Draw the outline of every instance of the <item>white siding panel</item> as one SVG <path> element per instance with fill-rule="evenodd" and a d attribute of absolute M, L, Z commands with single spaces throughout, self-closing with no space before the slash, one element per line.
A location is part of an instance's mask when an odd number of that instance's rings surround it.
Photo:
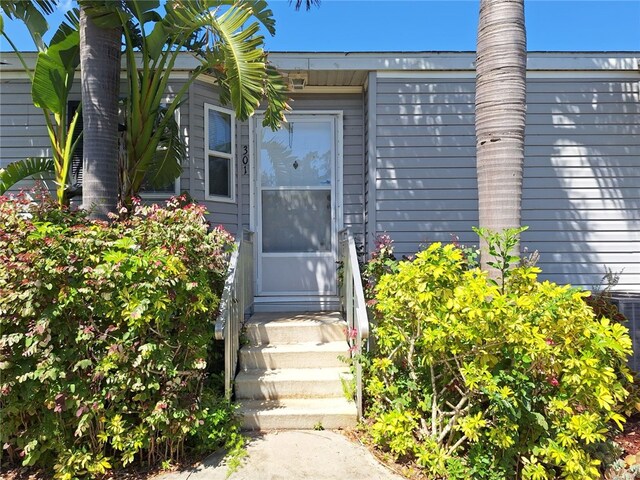
<path fill-rule="evenodd" d="M 529 79 L 523 196 L 523 224 L 531 227 L 523 236 L 523 248 L 540 251 L 544 279 L 590 287 L 599 283 L 606 267 L 622 273 L 619 288 L 640 291 L 640 120 L 639 80 L 608 78 L 561 79 L 547 78 Z M 477 222 L 477 187 L 475 179 L 474 79 L 403 79 L 384 78 L 377 81 L 376 128 L 377 186 L 377 231 L 391 233 L 399 255 L 411 255 L 422 245 L 435 241 L 450 241 L 452 233 L 458 235 L 462 243 L 475 244 L 478 240 L 470 230 Z"/>

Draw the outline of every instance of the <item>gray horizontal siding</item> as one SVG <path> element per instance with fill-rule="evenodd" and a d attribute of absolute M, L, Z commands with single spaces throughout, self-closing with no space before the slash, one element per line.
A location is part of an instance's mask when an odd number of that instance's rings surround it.
<path fill-rule="evenodd" d="M 51 149 L 43 114 L 41 110 L 33 106 L 30 90 L 32 85 L 26 80 L 0 79 L 0 167 L 27 157 L 47 157 L 51 155 Z M 189 118 L 188 103 L 184 102 L 179 109 L 181 131 L 189 148 Z M 80 100 L 81 96 L 79 75 L 77 75 L 69 96 L 70 101 Z M 180 190 L 188 190 L 189 182 L 189 173 L 187 167 L 180 179 Z M 183 82 L 170 82 L 167 88 L 167 100 L 171 98 L 171 94 L 179 89 Z M 14 191 L 23 188 L 27 188 L 32 184 L 29 180 L 15 186 Z M 127 83 L 123 81 L 120 86 L 122 94 L 126 93 Z M 50 188 L 55 188 L 54 182 L 48 182 Z"/>
<path fill-rule="evenodd" d="M 28 157 L 43 157 L 50 156 L 50 144 L 43 115 L 41 110 L 33 106 L 30 92 L 31 84 L 25 80 L 9 80 L 1 79 L 0 87 L 0 167 L 4 167 L 10 163 Z"/>
<path fill-rule="evenodd" d="M 620 288 L 640 290 L 640 137 L 638 127 L 640 120 L 639 80 L 607 78 L 589 79 L 529 79 L 527 87 L 527 120 L 522 222 L 530 228 L 523 236 L 522 246 L 529 251 L 540 250 L 543 278 L 590 287 L 599 283 L 606 267 L 622 273 Z M 465 244 L 477 244 L 477 238 L 470 229 L 478 223 L 474 123 L 474 79 L 394 79 L 384 78 L 377 81 L 376 130 L 376 186 L 377 230 L 390 232 L 399 254 L 413 254 L 422 244 L 450 240 L 453 233 Z"/>

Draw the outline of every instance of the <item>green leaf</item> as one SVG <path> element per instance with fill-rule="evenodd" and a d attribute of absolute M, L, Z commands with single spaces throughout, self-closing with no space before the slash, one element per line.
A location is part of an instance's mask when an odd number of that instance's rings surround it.
<path fill-rule="evenodd" d="M 290 108 L 287 102 L 288 98 L 288 88 L 283 78 L 273 65 L 267 64 L 266 71 L 267 75 L 266 84 L 267 107 L 264 115 L 263 126 L 268 126 L 276 130 L 284 120 L 284 115 Z"/>
<path fill-rule="evenodd" d="M 21 20 L 27 28 L 30 34 L 38 51 L 43 51 L 46 47 L 43 41 L 43 37 L 48 29 L 48 24 L 44 15 L 54 12 L 53 6 L 54 2 L 48 0 L 26 1 L 19 1 L 1 0 L 0 6 L 5 14 L 10 18 L 15 18 Z"/>
<path fill-rule="evenodd" d="M 80 370 L 78 369 L 84 370 L 91 366 L 92 364 L 91 360 L 87 359 L 84 359 L 77 362 L 76 363 L 73 368 L 73 372 L 74 371 Z M 74 388 L 72 390 L 72 394 L 75 390 L 75 385 L 71 385 L 69 386 Z"/>
<path fill-rule="evenodd" d="M 0 195 L 4 194 L 7 190 L 20 181 L 37 174 L 49 172 L 55 173 L 55 166 L 52 158 L 30 157 L 25 159 L 11 163 L 5 168 L 0 170 Z"/>
<path fill-rule="evenodd" d="M 274 35 L 275 33 L 275 19 L 272 10 L 268 8 L 268 3 L 264 0 L 256 0 L 249 2 L 241 2 L 245 8 L 249 8 L 252 14 L 265 28 L 269 34 Z M 204 2 L 207 8 L 217 8 L 224 5 L 230 6 L 238 3 L 238 0 L 209 0 Z"/>
<path fill-rule="evenodd" d="M 157 149 L 154 153 L 151 163 L 146 170 L 145 180 L 154 188 L 161 188 L 166 186 L 176 179 L 182 172 L 181 164 L 186 154 L 186 147 L 181 137 L 178 123 L 172 115 L 167 125 L 163 132 L 159 132 L 160 138 Z M 160 119 L 166 115 L 166 107 L 160 107 L 165 112 L 161 114 Z"/>
<path fill-rule="evenodd" d="M 72 85 L 76 67 L 79 65 L 79 35 L 78 31 L 71 30 L 68 26 L 62 25 L 56 34 L 57 43 L 52 43 L 47 50 L 38 54 L 32 89 L 33 102 L 36 107 L 45 108 L 57 115 L 63 114 L 67 108 L 67 98 Z"/>
<path fill-rule="evenodd" d="M 541 427 L 544 431 L 548 431 L 549 427 L 547 422 L 544 416 L 540 413 L 536 412 L 532 412 L 532 414 L 535 420 L 537 425 Z"/>
<path fill-rule="evenodd" d="M 153 11 L 161 6 L 159 0 L 126 0 L 125 3 L 127 8 L 133 13 L 134 17 L 143 23 L 144 19 L 147 18 L 151 19 L 151 21 L 158 21 L 159 15 Z"/>
<path fill-rule="evenodd" d="M 166 27 L 163 23 L 157 23 L 154 27 L 152 31 L 147 37 L 146 43 L 147 45 L 148 54 L 151 59 L 156 60 L 160 56 L 167 41 L 168 37 L 168 31 Z"/>
<path fill-rule="evenodd" d="M 90 16 L 96 26 L 107 29 L 118 28 L 122 26 L 118 12 L 122 12 L 121 3 L 109 0 L 78 0 L 78 3 L 85 13 Z"/>

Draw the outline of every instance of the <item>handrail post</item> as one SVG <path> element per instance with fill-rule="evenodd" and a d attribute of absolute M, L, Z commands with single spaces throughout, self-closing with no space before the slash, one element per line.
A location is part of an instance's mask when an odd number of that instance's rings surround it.
<path fill-rule="evenodd" d="M 340 291 L 341 302 L 349 330 L 348 335 L 352 350 L 352 356 L 355 368 L 356 392 L 356 404 L 359 420 L 363 415 L 363 397 L 362 374 L 362 365 L 359 357 L 362 353 L 363 343 L 369 336 L 369 326 L 356 248 L 353 236 L 349 230 L 346 229 L 340 232 L 340 259 L 342 263 L 343 276 Z"/>
<path fill-rule="evenodd" d="M 215 339 L 224 340 L 225 376 L 225 396 L 230 399 L 233 393 L 232 387 L 236 369 L 240 344 L 239 337 L 241 329 L 245 319 L 245 312 L 252 309 L 253 301 L 253 261 L 252 232 L 246 231 L 241 232 L 240 237 L 236 242 L 236 247 L 230 256 L 227 276 L 221 298 L 220 303 L 219 313 L 215 323 Z"/>

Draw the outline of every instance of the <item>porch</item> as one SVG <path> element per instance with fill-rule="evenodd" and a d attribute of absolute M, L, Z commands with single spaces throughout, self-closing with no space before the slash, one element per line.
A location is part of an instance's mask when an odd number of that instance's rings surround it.
<path fill-rule="evenodd" d="M 353 426 L 362 415 L 362 374 L 358 356 L 366 346 L 369 328 L 354 238 L 349 229 L 339 232 L 338 255 L 341 275 L 338 292 L 339 311 L 287 311 L 286 301 L 280 302 L 280 311 L 273 311 L 275 303 L 266 308 L 271 312 L 257 311 L 254 293 L 255 277 L 254 232 L 244 231 L 232 255 L 215 327 L 216 339 L 224 340 L 225 356 L 225 388 L 227 397 L 240 403 L 244 429 L 251 430 L 341 428 Z"/>

